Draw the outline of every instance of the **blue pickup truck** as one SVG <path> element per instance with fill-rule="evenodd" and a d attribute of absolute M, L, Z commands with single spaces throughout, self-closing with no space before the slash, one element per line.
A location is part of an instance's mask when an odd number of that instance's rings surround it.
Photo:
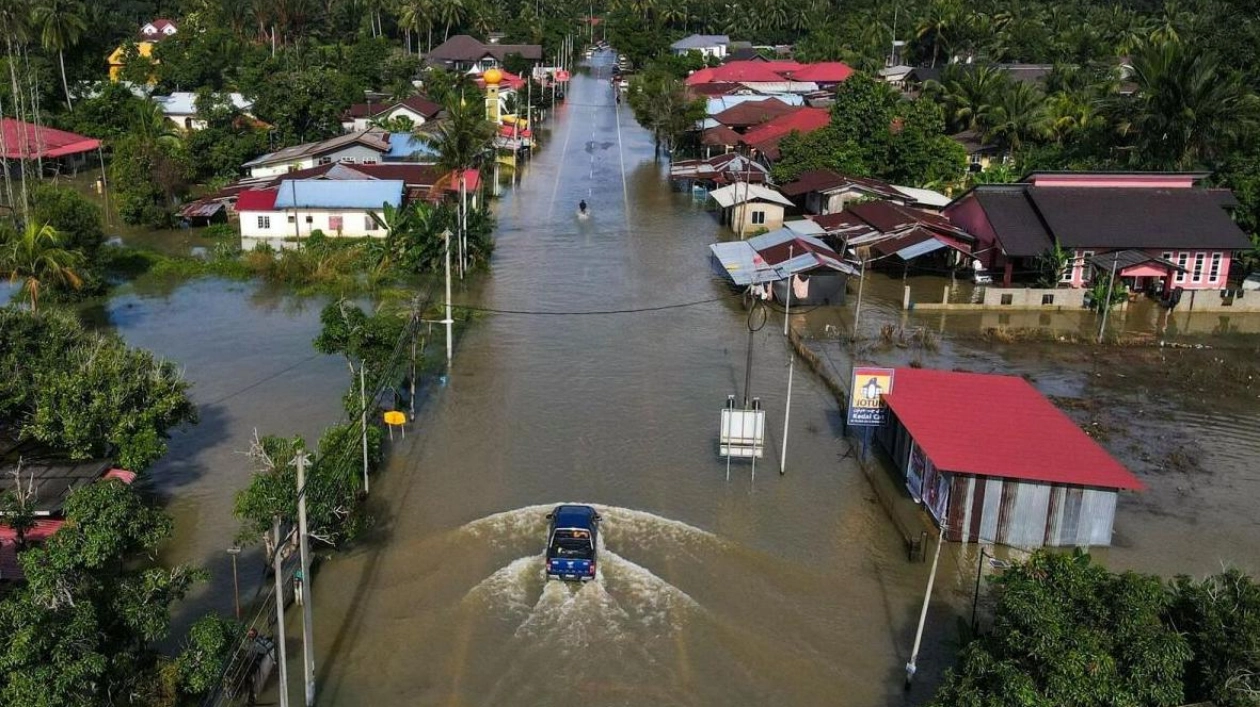
<path fill-rule="evenodd" d="M 593 507 L 580 505 L 560 505 L 548 514 L 549 524 L 546 557 L 546 571 L 548 579 L 585 582 L 594 579 L 596 575 L 597 536 L 600 517 Z"/>

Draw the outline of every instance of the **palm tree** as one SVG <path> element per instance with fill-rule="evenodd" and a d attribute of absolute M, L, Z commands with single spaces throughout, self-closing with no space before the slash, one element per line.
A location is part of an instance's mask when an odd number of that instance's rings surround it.
<path fill-rule="evenodd" d="M 955 0 L 933 0 L 929 8 L 928 15 L 922 19 L 916 28 L 916 38 L 921 42 L 930 41 L 932 45 L 932 66 L 936 67 L 942 45 L 948 45 L 948 38 L 952 35 L 960 20 L 962 13 L 961 5 Z"/>
<path fill-rule="evenodd" d="M 984 128 L 985 137 L 996 141 L 1008 147 L 1013 153 L 1019 151 L 1026 140 L 1038 138 L 1045 135 L 1047 126 L 1047 109 L 1045 96 L 1034 84 L 1021 81 L 1012 81 L 1000 94 L 996 102 L 988 110 L 978 117 L 977 123 Z"/>
<path fill-rule="evenodd" d="M 39 295 L 46 286 L 67 285 L 77 290 L 82 284 L 82 279 L 78 272 L 84 266 L 85 258 L 81 252 L 61 247 L 62 235 L 51 225 L 29 221 L 22 233 L 8 228 L 0 236 L 0 275 L 12 282 L 22 281 L 20 292 L 29 298 L 32 312 L 36 312 Z"/>
<path fill-rule="evenodd" d="M 464 5 L 463 0 L 443 0 L 437 7 L 437 13 L 438 19 L 444 23 L 445 27 L 443 41 L 449 40 L 449 36 L 451 26 L 460 22 L 464 16 Z"/>
<path fill-rule="evenodd" d="M 981 117 L 988 112 L 1011 81 L 1008 74 L 1002 69 L 985 65 L 976 66 L 955 64 L 946 68 L 939 81 L 928 81 L 924 91 L 941 103 L 950 129 L 957 132 L 976 128 Z"/>
<path fill-rule="evenodd" d="M 68 108 L 73 109 L 65 68 L 64 55 L 65 48 L 76 46 L 86 26 L 82 5 L 76 0 L 44 0 L 32 9 L 32 22 L 38 27 L 42 46 L 46 49 L 57 51 L 61 75 Z"/>
<path fill-rule="evenodd" d="M 1184 169 L 1199 165 L 1218 157 L 1252 131 L 1258 121 L 1257 98 L 1246 88 L 1238 74 L 1223 67 L 1215 55 L 1172 41 L 1147 46 L 1134 55 L 1132 81 L 1138 86 L 1130 120 L 1121 121 L 1121 134 L 1132 132 L 1137 136 L 1137 155 L 1149 165 Z"/>
<path fill-rule="evenodd" d="M 491 153 L 491 147 L 498 128 L 486 118 L 484 103 L 478 93 L 466 101 L 461 94 L 456 100 L 449 101 L 446 106 L 446 116 L 433 131 L 416 133 L 418 138 L 438 151 L 438 165 L 457 176 L 461 197 L 460 205 L 461 219 L 461 248 L 467 221 L 467 211 L 464 176 L 467 170 L 482 167 Z M 465 264 L 466 253 L 461 258 L 461 275 Z"/>

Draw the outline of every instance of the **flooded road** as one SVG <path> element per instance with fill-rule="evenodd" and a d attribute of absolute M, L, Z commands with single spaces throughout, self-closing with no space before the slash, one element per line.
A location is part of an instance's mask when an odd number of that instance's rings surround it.
<path fill-rule="evenodd" d="M 471 302 L 490 310 L 547 312 L 534 315 L 489 313 L 458 342 L 451 383 L 430 404 L 373 489 L 372 509 L 380 522 L 379 542 L 332 559 L 313 585 L 321 705 L 666 705 L 812 705 L 901 703 L 901 680 L 928 568 L 907 563 L 900 542 L 836 433 L 837 409 L 828 392 L 797 367 L 787 474 L 777 474 L 787 374 L 781 317 L 756 334 L 752 390 L 769 412 L 772 443 L 753 480 L 749 464 L 734 464 L 729 482 L 716 450 L 717 417 L 727 395 L 741 392 L 748 336 L 739 302 L 710 277 L 706 251 L 717 223 L 685 194 L 671 192 L 652 156 L 651 139 L 612 98 L 607 61 L 589 76 L 578 76 L 554 123 L 550 143 L 498 205 L 499 228 L 492 274 Z M 605 516 L 600 578 L 580 588 L 541 579 L 546 512 L 558 502 L 595 503 Z M 939 667 L 937 640 L 929 637 L 921 675 Z M 689 304 L 695 305 L 611 315 L 590 313 Z M 589 219 L 576 215 L 581 198 L 591 205 Z"/>

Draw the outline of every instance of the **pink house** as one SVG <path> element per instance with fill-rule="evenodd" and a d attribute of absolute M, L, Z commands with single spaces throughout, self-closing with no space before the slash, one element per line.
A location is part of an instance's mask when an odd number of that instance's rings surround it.
<path fill-rule="evenodd" d="M 956 198 L 943 212 L 953 223 L 977 237 L 976 257 L 985 268 L 1001 272 L 1003 284 L 1009 286 L 1016 276 L 1038 272 L 1038 258 L 1058 246 L 1069 254 L 1069 266 L 1062 275 L 1061 286 L 1084 287 L 1100 273 L 1113 270 L 1133 289 L 1164 295 L 1174 290 L 1225 290 L 1232 255 L 1251 246 L 1248 236 L 1233 222 L 1227 209 L 1237 205 L 1230 191 L 1195 186 L 1207 173 L 1087 172 L 1034 172 L 1013 184 L 977 186 Z"/>

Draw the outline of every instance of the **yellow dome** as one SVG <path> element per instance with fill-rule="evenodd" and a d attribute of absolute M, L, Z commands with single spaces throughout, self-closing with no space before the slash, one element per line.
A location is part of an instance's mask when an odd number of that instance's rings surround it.
<path fill-rule="evenodd" d="M 490 68 L 483 73 L 483 79 L 487 85 L 494 85 L 499 83 L 502 79 L 502 72 L 496 68 Z"/>

